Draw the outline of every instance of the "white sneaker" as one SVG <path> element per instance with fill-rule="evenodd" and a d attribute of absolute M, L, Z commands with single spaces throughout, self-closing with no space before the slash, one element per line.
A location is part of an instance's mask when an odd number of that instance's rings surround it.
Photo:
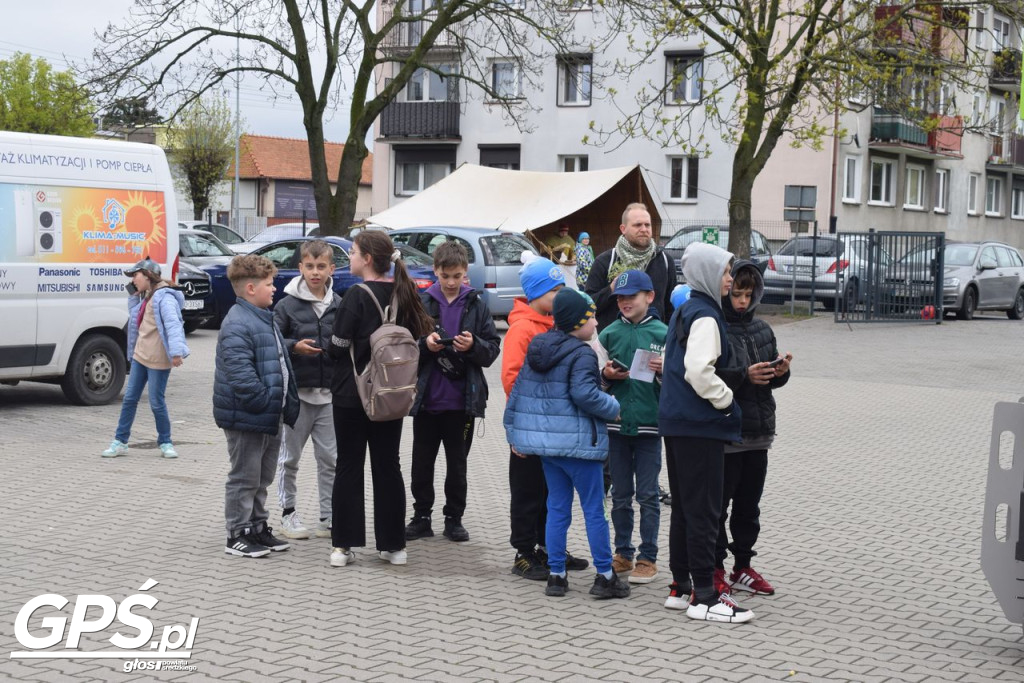
<path fill-rule="evenodd" d="M 690 619 L 727 623 L 742 623 L 754 619 L 753 611 L 739 607 L 738 603 L 729 595 L 722 593 L 714 604 L 710 605 L 693 602 L 686 608 L 686 614 Z"/>
<path fill-rule="evenodd" d="M 314 537 L 321 538 L 330 538 L 332 535 L 332 522 L 330 518 L 322 521 L 318 521 L 313 527 L 312 531 Z"/>
<path fill-rule="evenodd" d="M 336 567 L 343 567 L 355 561 L 355 554 L 348 548 L 343 548 L 333 547 L 330 559 L 330 565 Z"/>
<path fill-rule="evenodd" d="M 312 534 L 310 530 L 304 526 L 297 510 L 282 517 L 281 534 L 292 539 L 306 539 L 310 538 Z"/>
<path fill-rule="evenodd" d="M 403 565 L 407 564 L 407 553 L 403 548 L 402 550 L 388 551 L 380 551 L 379 554 L 380 559 L 395 565 Z"/>
<path fill-rule="evenodd" d="M 665 609 L 680 610 L 686 610 L 688 607 L 692 598 L 692 590 L 688 587 L 682 588 L 674 581 L 670 586 L 670 592 L 664 604 Z"/>
<path fill-rule="evenodd" d="M 168 443 L 159 444 L 159 448 L 162 453 L 163 458 L 172 459 L 178 458 L 178 454 L 171 443 L 169 441 Z"/>
<path fill-rule="evenodd" d="M 128 445 L 116 439 L 114 439 L 106 450 L 101 453 L 101 457 L 116 457 L 126 455 L 128 450 Z"/>

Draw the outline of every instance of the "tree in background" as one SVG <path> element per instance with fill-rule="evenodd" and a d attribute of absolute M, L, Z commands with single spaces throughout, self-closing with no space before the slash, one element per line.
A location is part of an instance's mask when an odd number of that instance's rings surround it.
<path fill-rule="evenodd" d="M 77 85 L 71 72 L 56 72 L 46 60 L 40 58 L 33 60 L 30 54 L 15 53 L 9 60 L 0 60 L 0 130 L 72 136 L 89 136 L 96 130 L 91 115 L 92 107 L 86 90 Z"/>
<path fill-rule="evenodd" d="M 553 55 L 572 25 L 575 13 L 562 12 L 574 0 L 543 0 L 527 4 L 505 0 L 366 0 L 324 0 L 316 3 L 297 0 L 196 0 L 187 3 L 162 0 L 138 0 L 123 25 L 111 25 L 99 38 L 92 65 L 82 72 L 91 88 L 101 96 L 113 99 L 153 93 L 159 104 L 170 103 L 179 110 L 207 92 L 229 86 L 236 74 L 250 74 L 265 80 L 269 100 L 281 89 L 294 91 L 301 104 L 311 166 L 313 190 L 322 235 L 335 235 L 348 230 L 354 216 L 362 163 L 369 152 L 365 141 L 377 117 L 396 99 L 413 77 L 425 71 L 454 83 L 472 83 L 490 103 L 515 121 L 523 110 L 532 107 L 517 93 L 510 94 L 492 79 L 487 59 L 476 55 L 495 54 L 519 59 L 519 77 L 526 81 L 540 75 L 545 58 Z M 344 106 L 348 115 L 348 132 L 338 171 L 337 188 L 332 193 L 325 156 L 324 118 Z M 441 39 L 458 43 L 462 63 L 453 71 L 430 59 L 432 46 Z M 375 86 L 385 68 L 394 70 L 375 93 Z M 384 21 L 378 22 L 378 2 L 385 3 Z"/>
<path fill-rule="evenodd" d="M 149 107 L 149 96 L 141 96 L 137 97 L 127 97 L 116 100 L 111 105 L 103 114 L 103 126 L 118 126 L 131 129 L 161 123 L 162 119 L 156 108 Z"/>
<path fill-rule="evenodd" d="M 212 97 L 194 100 L 171 124 L 168 131 L 168 149 L 170 158 L 180 171 L 178 182 L 180 191 L 188 195 L 193 205 L 193 218 L 200 221 L 211 204 L 211 197 L 217 185 L 224 180 L 225 174 L 234 156 L 234 122 L 232 113 L 224 98 Z"/>

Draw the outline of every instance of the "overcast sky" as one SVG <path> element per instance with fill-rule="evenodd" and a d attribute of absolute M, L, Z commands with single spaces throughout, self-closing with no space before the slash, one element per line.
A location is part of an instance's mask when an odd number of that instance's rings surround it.
<path fill-rule="evenodd" d="M 0 59 L 7 59 L 16 52 L 26 52 L 46 59 L 58 69 L 66 70 L 69 62 L 77 62 L 89 58 L 96 43 L 94 33 L 110 23 L 118 23 L 132 5 L 132 0 L 3 0 L 2 20 L 0 24 Z M 260 81 L 252 80 L 248 83 L 243 79 L 240 91 L 240 107 L 243 119 L 243 132 L 305 139 L 301 109 L 294 95 L 290 101 L 280 99 L 270 103 L 268 93 L 259 91 Z M 328 141 L 344 142 L 347 131 L 347 110 L 337 112 L 333 120 L 325 120 L 325 136 Z M 229 104 L 234 108 L 235 92 L 232 86 L 228 95 Z"/>

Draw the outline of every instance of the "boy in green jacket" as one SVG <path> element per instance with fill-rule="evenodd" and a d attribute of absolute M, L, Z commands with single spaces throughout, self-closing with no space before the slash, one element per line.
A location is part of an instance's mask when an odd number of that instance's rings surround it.
<path fill-rule="evenodd" d="M 611 359 L 603 369 L 603 377 L 621 406 L 621 422 L 608 423 L 609 441 L 609 462 L 613 501 L 611 517 L 614 528 L 615 554 L 612 565 L 616 574 L 629 576 L 629 583 L 648 584 L 657 577 L 657 541 L 660 524 L 659 475 L 661 468 L 661 446 L 657 421 L 663 349 L 668 327 L 658 318 L 656 309 L 650 308 L 655 296 L 652 280 L 644 271 L 629 269 L 616 278 L 614 289 L 620 316 L 600 333 L 599 340 Z M 631 544 L 634 522 L 633 493 L 640 507 L 640 552 Z M 634 368 L 634 376 L 624 368 Z"/>

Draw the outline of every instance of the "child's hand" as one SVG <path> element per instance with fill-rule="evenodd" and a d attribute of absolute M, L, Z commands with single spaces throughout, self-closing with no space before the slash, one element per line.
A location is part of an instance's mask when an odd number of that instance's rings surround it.
<path fill-rule="evenodd" d="M 433 332 L 426 337 L 425 342 L 428 350 L 434 353 L 438 353 L 443 350 L 444 346 L 436 342 L 441 338 L 437 332 Z"/>
<path fill-rule="evenodd" d="M 629 374 L 628 370 L 617 370 L 609 359 L 602 370 L 603 377 L 608 380 L 624 380 L 629 378 Z"/>
<path fill-rule="evenodd" d="M 474 336 L 468 331 L 464 331 L 454 337 L 454 347 L 457 352 L 468 352 L 472 347 L 474 343 Z"/>
<path fill-rule="evenodd" d="M 525 459 L 527 457 L 526 456 L 518 452 L 515 448 L 510 445 L 511 452 L 517 457 Z"/>
<path fill-rule="evenodd" d="M 791 353 L 787 353 L 782 356 L 784 360 L 774 370 L 776 377 L 780 377 L 786 374 L 790 369 L 790 365 L 793 357 Z"/>
<path fill-rule="evenodd" d="M 293 348 L 295 353 L 303 355 L 316 355 L 321 353 L 324 351 L 317 346 L 315 340 L 311 339 L 303 339 L 298 341 L 297 341 Z"/>
<path fill-rule="evenodd" d="M 660 354 L 650 360 L 648 364 L 649 369 L 661 375 L 663 367 L 663 358 Z"/>
<path fill-rule="evenodd" d="M 176 356 L 172 358 L 172 363 L 173 367 L 180 367 L 183 363 L 183 358 L 180 356 Z"/>
<path fill-rule="evenodd" d="M 769 362 L 759 362 L 748 367 L 748 378 L 751 383 L 757 385 L 767 385 L 772 377 L 776 377 L 776 368 L 769 367 Z"/>

